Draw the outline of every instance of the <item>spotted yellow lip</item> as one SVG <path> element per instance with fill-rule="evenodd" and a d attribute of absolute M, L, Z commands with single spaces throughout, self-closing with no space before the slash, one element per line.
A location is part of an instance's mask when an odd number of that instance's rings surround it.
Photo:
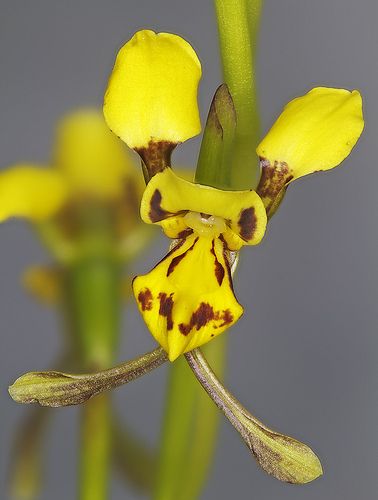
<path fill-rule="evenodd" d="M 142 219 L 148 223 L 161 225 L 166 235 L 177 240 L 173 248 L 163 260 L 148 274 L 134 278 L 133 289 L 140 311 L 152 334 L 168 353 L 170 361 L 176 359 L 179 355 L 207 342 L 237 322 L 244 310 L 235 297 L 233 290 L 229 259 L 229 250 L 238 250 L 242 245 L 259 243 L 264 233 L 266 224 L 266 214 L 262 201 L 254 191 L 223 191 L 210 187 L 191 183 L 179 177 L 168 168 L 153 177 L 147 186 L 142 199 L 141 208 Z"/>

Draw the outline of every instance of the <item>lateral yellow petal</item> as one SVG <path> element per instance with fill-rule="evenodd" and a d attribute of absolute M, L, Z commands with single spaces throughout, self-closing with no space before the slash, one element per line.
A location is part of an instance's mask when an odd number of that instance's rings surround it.
<path fill-rule="evenodd" d="M 206 343 L 236 322 L 243 312 L 242 306 L 237 302 L 232 289 L 231 275 L 225 258 L 224 245 L 220 239 L 200 238 L 192 235 L 182 241 L 148 274 L 134 278 L 133 290 L 140 311 L 150 331 L 159 344 L 167 351 L 171 362 L 181 354 Z"/>
<path fill-rule="evenodd" d="M 104 102 L 104 115 L 109 126 L 130 148 L 146 148 L 150 142 L 167 142 L 176 144 L 184 141 L 198 134 L 201 128 L 197 100 L 197 88 L 201 73 L 201 65 L 195 52 L 188 42 L 176 35 L 167 33 L 156 33 L 150 30 L 143 30 L 138 32 L 122 47 L 117 56 L 114 68 L 109 80 Z"/>
<path fill-rule="evenodd" d="M 181 178 L 174 174 L 170 168 L 166 168 L 163 172 L 156 174 L 149 182 L 142 198 L 141 207 L 141 218 L 148 223 L 157 223 L 165 227 L 169 218 L 190 211 L 217 216 L 225 219 L 232 231 L 241 238 L 243 244 L 256 244 L 260 242 L 265 232 L 266 224 L 266 214 L 264 206 L 259 196 L 253 191 L 225 191 L 203 185 L 192 183 Z M 170 236 L 169 232 L 165 233 Z"/>
<path fill-rule="evenodd" d="M 67 197 L 67 187 L 64 179 L 58 172 L 45 168 L 40 168 L 35 165 L 26 165 L 16 165 L 0 173 L 0 221 L 3 221 L 10 217 L 24 217 L 36 221 L 40 221 L 48 218 L 54 215 L 63 205 Z"/>
<path fill-rule="evenodd" d="M 54 148 L 54 163 L 67 178 L 72 190 L 76 192 L 93 194 L 97 196 L 114 197 L 121 193 L 124 186 L 123 181 L 128 177 L 136 175 L 136 170 L 123 143 L 110 131 L 105 122 L 102 114 L 98 110 L 87 108 L 89 109 L 80 109 L 69 114 L 62 119 L 58 125 Z"/>
<path fill-rule="evenodd" d="M 271 129 L 259 145 L 257 149 L 257 154 L 273 163 L 275 161 L 286 162 L 294 179 L 319 170 L 327 170 L 336 166 L 347 157 L 361 134 L 364 126 L 362 111 L 362 101 L 360 93 L 355 90 L 351 92 L 347 90 L 319 87 L 312 90 L 305 95 L 297 98 L 288 103 Z"/>
<path fill-rule="evenodd" d="M 355 90 L 351 92 L 343 89 L 319 87 L 313 89 L 305 95 L 297 98 L 288 103 L 271 129 L 259 145 L 256 152 L 261 157 L 262 176 L 257 190 L 267 207 L 271 206 L 278 195 L 282 195 L 283 188 L 291 181 L 313 172 L 331 169 L 340 164 L 350 153 L 362 132 L 364 125 L 361 94 Z"/>

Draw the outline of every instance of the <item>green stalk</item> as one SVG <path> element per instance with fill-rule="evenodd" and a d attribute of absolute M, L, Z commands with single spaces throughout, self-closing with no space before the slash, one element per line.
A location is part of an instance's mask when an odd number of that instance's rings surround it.
<path fill-rule="evenodd" d="M 195 389 L 196 399 L 194 407 L 194 414 L 192 428 L 182 480 L 180 500 L 191 500 L 199 498 L 202 489 L 205 483 L 211 467 L 216 447 L 220 420 L 220 412 L 213 403 L 205 392 L 206 391 Z M 228 338 L 226 333 L 208 344 L 203 349 L 211 365 L 218 375 L 223 378 L 226 366 L 227 348 L 227 342 Z M 193 379 L 193 383 L 198 386 L 197 381 Z"/>
<path fill-rule="evenodd" d="M 100 207 L 87 207 L 82 214 L 82 231 L 80 243 L 81 256 L 66 269 L 66 311 L 70 326 L 78 346 L 83 370 L 94 371 L 106 369 L 113 363 L 118 337 L 120 310 L 120 272 L 119 263 L 112 254 L 112 238 L 110 222 Z M 111 459 L 111 446 L 112 428 L 109 395 L 101 395 L 85 403 L 82 412 L 80 454 L 79 500 L 105 500 L 108 496 L 108 482 Z"/>
<path fill-rule="evenodd" d="M 237 117 L 237 124 L 233 150 L 232 173 L 232 189 L 254 189 L 258 184 L 260 173 L 255 152 L 259 140 L 260 132 L 256 88 L 256 80 L 254 64 L 254 58 L 256 50 L 258 29 L 260 18 L 262 0 L 214 0 L 217 19 L 224 81 L 228 87 L 234 103 Z"/>
<path fill-rule="evenodd" d="M 166 402 L 157 472 L 153 500 L 180 500 L 183 473 L 186 469 L 186 454 L 192 426 L 193 407 L 195 403 L 196 393 L 198 389 L 195 379 L 191 375 L 190 370 L 185 359 L 182 355 L 174 363 L 170 368 Z"/>

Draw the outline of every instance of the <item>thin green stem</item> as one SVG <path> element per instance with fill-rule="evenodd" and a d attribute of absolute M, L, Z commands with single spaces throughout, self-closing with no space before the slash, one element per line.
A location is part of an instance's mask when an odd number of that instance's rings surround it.
<path fill-rule="evenodd" d="M 86 206 L 81 213 L 81 238 L 80 242 L 81 256 L 66 269 L 66 302 L 67 314 L 73 334 L 77 340 L 83 369 L 93 371 L 106 369 L 112 364 L 119 334 L 120 304 L 120 270 L 119 263 L 111 254 L 112 240 L 111 225 L 106 212 L 99 206 Z M 108 395 L 102 395 L 85 403 L 82 412 L 80 455 L 79 500 L 103 500 L 107 499 L 109 469 L 111 461 L 111 448 L 112 428 Z"/>
<path fill-rule="evenodd" d="M 80 471 L 79 494 L 80 500 L 105 500 L 108 496 L 109 463 L 111 459 L 111 439 L 112 433 L 110 415 L 109 394 L 102 394 L 84 404 L 82 410 L 82 419 L 80 448 L 81 452 L 80 457 Z"/>
<path fill-rule="evenodd" d="M 118 287 L 119 271 L 117 264 L 110 258 L 95 255 L 84 258 L 70 269 L 68 277 L 68 288 L 70 307 L 72 318 L 72 327 L 80 345 L 81 356 L 85 369 L 104 369 L 109 367 L 112 362 L 117 338 L 119 314 L 119 291 Z M 112 432 L 109 411 L 109 395 L 102 395 L 85 403 L 82 410 L 80 458 L 79 495 L 80 500 L 105 500 L 107 496 L 109 467 L 111 459 L 110 450 Z"/>
<path fill-rule="evenodd" d="M 260 173 L 255 152 L 259 139 L 259 133 L 260 127 L 259 123 L 254 62 L 261 8 L 261 0 L 214 0 L 217 19 L 224 80 L 228 87 L 234 103 L 237 117 L 237 124 L 233 150 L 232 173 L 232 189 L 239 189 L 255 188 L 258 184 Z"/>
<path fill-rule="evenodd" d="M 199 498 L 201 492 L 211 467 L 216 447 L 221 414 L 205 392 L 197 389 L 197 387 L 191 436 L 186 459 L 185 471 L 181 471 L 182 484 L 180 500 L 191 500 Z M 225 372 L 227 352 L 227 335 L 223 335 L 218 338 L 204 347 L 207 358 L 220 377 L 223 377 Z M 192 380 L 195 384 L 197 380 Z"/>
<path fill-rule="evenodd" d="M 154 500 L 176 500 L 180 499 L 180 480 L 186 467 L 185 463 L 186 455 L 192 424 L 193 408 L 195 400 L 197 388 L 184 357 L 182 356 L 176 360 L 170 369 L 168 386 L 160 449 L 154 494 Z"/>

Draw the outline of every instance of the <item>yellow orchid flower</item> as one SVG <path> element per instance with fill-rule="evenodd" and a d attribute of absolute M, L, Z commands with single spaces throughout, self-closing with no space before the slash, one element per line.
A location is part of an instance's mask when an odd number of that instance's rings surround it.
<path fill-rule="evenodd" d="M 199 132 L 198 110 L 196 98 L 200 67 L 197 57 L 189 44 L 178 36 L 144 30 L 137 33 L 119 52 L 105 97 L 104 114 L 109 127 L 140 155 L 147 169 L 146 179 L 149 183 L 142 198 L 141 217 L 147 223 L 160 225 L 167 236 L 173 239 L 170 252 L 149 274 L 135 278 L 133 288 L 140 312 L 153 336 L 167 352 L 170 360 L 207 342 L 237 321 L 243 311 L 233 292 L 230 269 L 232 254 L 246 244 L 258 244 L 264 234 L 268 215 L 272 215 L 282 199 L 287 184 L 297 178 L 317 170 L 325 170 L 335 167 L 349 154 L 363 129 L 361 98 L 359 92 L 340 89 L 317 88 L 289 103 L 280 117 L 257 149 L 262 168 L 261 180 L 256 191 L 226 191 L 188 182 L 176 176 L 170 168 L 170 153 L 177 144 Z"/>
<path fill-rule="evenodd" d="M 350 153 L 361 134 L 364 126 L 361 94 L 355 90 L 351 92 L 347 90 L 341 89 L 319 87 L 313 89 L 305 95 L 297 98 L 288 103 L 271 129 L 257 148 L 262 170 L 260 182 L 257 191 L 262 198 L 267 210 L 268 216 L 272 216 L 281 202 L 287 186 L 294 180 L 314 172 L 331 169 L 339 165 Z"/>
<path fill-rule="evenodd" d="M 265 232 L 266 214 L 262 201 L 254 191 L 224 191 L 187 181 L 175 175 L 169 167 L 151 179 L 143 195 L 141 206 L 141 216 L 144 222 L 161 225 L 166 235 L 175 240 L 169 253 L 151 272 L 134 280 L 133 289 L 140 311 L 154 337 L 167 352 L 171 361 L 186 352 L 207 342 L 224 331 L 238 320 L 244 310 L 234 296 L 231 275 L 231 251 L 236 251 L 243 245 L 254 245 L 260 242 Z"/>
<path fill-rule="evenodd" d="M 133 285 L 139 308 L 152 334 L 168 353 L 171 361 L 179 355 L 205 343 L 237 321 L 243 311 L 233 295 L 228 257 L 229 252 L 239 250 L 243 244 L 258 244 L 265 232 L 266 216 L 263 204 L 269 217 L 273 214 L 282 199 L 287 184 L 293 180 L 318 170 L 326 170 L 336 167 L 350 152 L 363 130 L 362 101 L 359 92 L 340 89 L 317 88 L 289 103 L 270 131 L 256 149 L 261 159 L 262 175 L 257 191 L 261 198 L 253 191 L 223 191 L 185 181 L 175 176 L 169 168 L 154 176 L 148 185 L 142 199 L 141 216 L 146 223 L 159 223 L 168 237 L 180 240 L 167 257 L 147 275 L 136 278 Z M 222 279 L 217 281 L 217 271 Z"/>
<path fill-rule="evenodd" d="M 109 130 L 100 112 L 90 109 L 83 109 L 67 115 L 59 124 L 56 136 L 52 167 L 25 163 L 20 163 L 0 172 L 0 222 L 12 217 L 23 217 L 38 222 L 51 218 L 61 210 L 70 199 L 84 195 L 100 198 L 113 198 L 120 195 L 127 189 L 126 180 L 136 176 L 124 146 Z"/>

